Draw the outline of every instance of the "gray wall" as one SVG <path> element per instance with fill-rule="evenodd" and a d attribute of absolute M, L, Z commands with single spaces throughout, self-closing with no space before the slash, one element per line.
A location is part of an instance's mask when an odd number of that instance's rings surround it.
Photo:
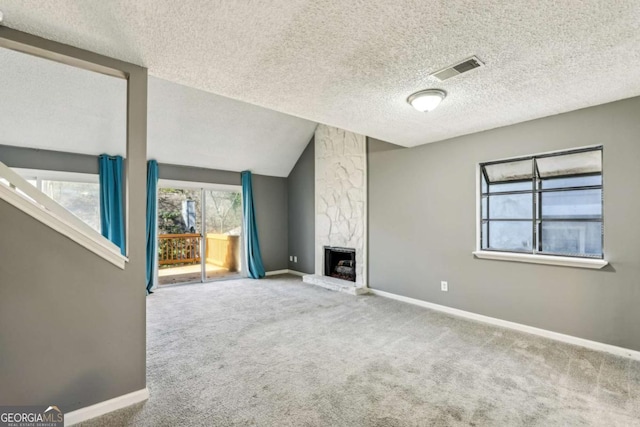
<path fill-rule="evenodd" d="M 144 388 L 146 384 L 145 235 L 146 207 L 146 125 L 147 73 L 145 69 L 71 47 L 31 36 L 0 26 L 0 44 L 4 38 L 110 68 L 123 70 L 129 74 L 127 148 L 128 188 L 128 262 L 125 270 L 121 270 L 3 201 L 0 201 L 0 329 L 0 403 L 16 405 L 31 405 L 52 402 L 66 412 L 90 405 Z M 52 162 L 61 165 L 56 157 Z"/>
<path fill-rule="evenodd" d="M 371 139 L 369 143 L 369 248 L 370 284 L 372 288 L 545 329 L 640 351 L 640 243 L 640 97 L 625 100 L 409 149 L 405 149 Z M 472 255 L 476 237 L 476 165 L 480 162 L 596 144 L 604 144 L 605 255 L 611 265 L 602 270 L 594 270 L 475 259 Z M 441 279 L 449 282 L 449 292 L 439 291 Z"/>
<path fill-rule="evenodd" d="M 297 262 L 289 261 L 287 268 L 305 273 L 313 274 L 315 269 L 315 248 L 314 244 L 315 236 L 315 145 L 313 137 L 288 177 L 288 196 L 289 206 L 288 210 L 289 224 L 289 235 L 288 244 L 290 256 L 297 256 Z"/>
<path fill-rule="evenodd" d="M 241 178 L 240 173 L 236 172 L 209 169 L 175 165 L 159 164 L 159 178 L 162 179 L 197 182 L 231 185 L 241 185 Z M 257 179 L 258 175 L 254 175 L 253 178 Z"/>
<path fill-rule="evenodd" d="M 288 241 L 288 207 L 287 182 L 286 178 L 253 175 L 253 191 L 256 220 L 258 228 L 260 247 L 264 265 L 266 271 L 284 270 L 288 268 L 288 257 L 287 253 Z"/>
<path fill-rule="evenodd" d="M 261 250 L 266 271 L 273 271 L 289 268 L 287 250 L 288 242 L 287 179 L 260 175 L 253 175 L 254 199 Z M 21 168 L 98 174 L 98 164 L 96 156 L 0 145 L 0 161 L 12 167 Z M 240 173 L 234 172 L 191 167 L 174 165 L 159 164 L 159 175 L 161 179 L 210 183 L 230 185 L 241 185 Z"/>
<path fill-rule="evenodd" d="M 3 404 L 32 405 L 41 402 L 55 402 L 66 412 L 145 388 L 145 338 L 144 275 L 135 278 L 136 268 L 129 263 L 123 271 L 0 199 L 0 260 L 0 346 L 2 353 L 0 360 L 0 400 Z"/>
<path fill-rule="evenodd" d="M 46 150 L 34 149 L 4 145 L 0 145 L 0 161 L 11 167 L 19 168 L 71 172 L 93 174 L 98 174 L 98 161 L 97 156 L 91 156 L 87 155 Z"/>

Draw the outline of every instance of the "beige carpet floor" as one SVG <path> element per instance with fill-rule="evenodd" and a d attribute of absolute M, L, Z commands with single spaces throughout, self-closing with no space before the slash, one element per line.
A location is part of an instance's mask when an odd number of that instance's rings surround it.
<path fill-rule="evenodd" d="M 84 426 L 585 426 L 640 426 L 640 362 L 478 323 L 376 296 L 354 297 L 303 284 L 298 277 L 282 276 L 258 281 L 240 280 L 162 288 L 148 298 L 148 384 L 151 400 L 87 422 Z"/>

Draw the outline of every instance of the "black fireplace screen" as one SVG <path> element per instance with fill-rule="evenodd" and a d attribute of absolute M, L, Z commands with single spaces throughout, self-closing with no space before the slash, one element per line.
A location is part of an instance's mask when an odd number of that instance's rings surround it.
<path fill-rule="evenodd" d="M 325 276 L 333 277 L 354 282 L 356 281 L 356 274 L 355 270 L 356 262 L 356 253 L 355 249 L 335 247 L 325 247 L 324 268 L 324 272 Z"/>

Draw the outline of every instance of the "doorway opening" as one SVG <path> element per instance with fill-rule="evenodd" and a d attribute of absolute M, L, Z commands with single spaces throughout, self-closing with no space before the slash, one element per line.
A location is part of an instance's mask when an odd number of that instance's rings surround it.
<path fill-rule="evenodd" d="M 178 182 L 167 182 L 160 180 L 158 188 L 158 256 L 157 282 L 159 286 L 182 283 L 199 283 L 240 277 L 242 273 L 241 243 L 242 239 L 242 207 L 241 188 L 237 186 L 212 185 Z"/>

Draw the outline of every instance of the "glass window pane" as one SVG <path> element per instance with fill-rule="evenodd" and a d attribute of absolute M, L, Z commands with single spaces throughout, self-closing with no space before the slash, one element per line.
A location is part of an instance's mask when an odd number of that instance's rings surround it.
<path fill-rule="evenodd" d="M 241 268 L 241 241 L 240 237 L 242 233 L 242 205 L 240 192 L 205 190 L 205 223 L 206 227 L 205 244 L 205 252 L 206 258 L 205 270 L 207 279 L 218 279 L 236 276 Z"/>
<path fill-rule="evenodd" d="M 570 222 L 542 222 L 541 243 L 543 252 L 547 252 L 566 255 L 583 256 L 602 256 L 602 222 L 582 222 L 572 221 Z"/>
<path fill-rule="evenodd" d="M 482 235 L 482 240 L 481 245 L 482 249 L 484 249 L 488 248 L 488 234 L 487 232 L 488 228 L 488 224 L 487 222 L 483 222 L 482 225 L 482 231 L 481 229 Z"/>
<path fill-rule="evenodd" d="M 482 219 L 486 219 L 487 217 L 487 197 L 485 196 L 483 196 L 481 202 L 481 209 Z"/>
<path fill-rule="evenodd" d="M 42 180 L 42 189 L 44 193 L 96 230 L 100 232 L 100 220 L 99 183 L 85 183 Z"/>
<path fill-rule="evenodd" d="M 595 186 L 602 185 L 602 175 L 589 175 L 587 176 L 567 177 L 559 178 L 545 179 L 541 180 L 541 189 L 548 189 L 563 188 L 572 187 Z"/>
<path fill-rule="evenodd" d="M 532 179 L 532 160 L 523 160 L 519 161 L 508 162 L 489 165 L 484 167 L 489 181 L 489 184 L 497 182 L 512 181 L 519 181 L 527 179 Z"/>
<path fill-rule="evenodd" d="M 206 231 L 209 233 L 215 233 L 238 236 L 241 234 L 242 218 L 242 210 L 241 193 L 238 192 L 205 190 L 206 206 Z"/>
<path fill-rule="evenodd" d="M 602 216 L 602 190 L 598 189 L 593 189 L 589 190 L 559 191 L 541 193 L 541 201 L 542 219 L 565 219 L 569 218 L 576 219 L 600 219 Z"/>
<path fill-rule="evenodd" d="M 489 219 L 532 219 L 533 215 L 533 201 L 531 193 L 525 193 L 523 194 L 510 194 L 489 196 Z"/>
<path fill-rule="evenodd" d="M 169 188 L 163 187 L 158 189 L 158 224 L 159 234 L 190 234 L 193 226 L 194 232 L 198 233 L 202 230 L 201 211 L 201 190 L 190 188 Z M 193 213 L 195 213 L 195 224 L 188 222 L 193 220 Z M 183 207 L 186 209 L 183 213 Z"/>
<path fill-rule="evenodd" d="M 602 154 L 601 150 L 594 150 L 585 152 L 538 158 L 536 160 L 539 173 L 541 178 L 558 176 L 562 176 L 592 173 L 602 173 Z"/>
<path fill-rule="evenodd" d="M 513 182 L 494 184 L 489 185 L 489 192 L 492 193 L 508 192 L 523 191 L 532 191 L 533 185 L 533 180 L 526 181 Z"/>
<path fill-rule="evenodd" d="M 489 233 L 489 248 L 499 250 L 522 251 L 532 251 L 533 233 L 532 221 L 490 221 L 488 229 Z"/>

